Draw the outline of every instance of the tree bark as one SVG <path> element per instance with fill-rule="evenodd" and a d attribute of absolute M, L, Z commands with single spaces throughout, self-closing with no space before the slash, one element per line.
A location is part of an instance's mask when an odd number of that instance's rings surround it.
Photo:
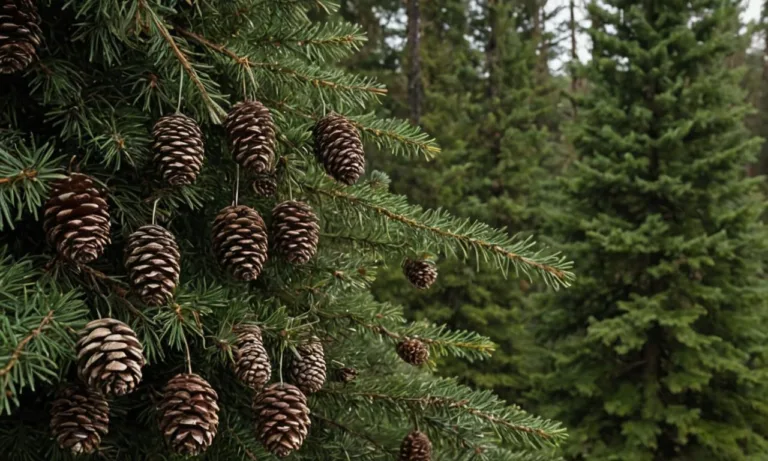
<path fill-rule="evenodd" d="M 575 13 L 575 0 L 570 0 L 569 4 L 570 20 L 569 24 L 571 48 L 571 64 L 578 62 L 577 39 L 577 33 Z M 575 91 L 578 87 L 578 78 L 576 72 L 572 70 L 571 75 L 571 88 Z"/>
<path fill-rule="evenodd" d="M 410 112 L 410 121 L 417 126 L 420 122 L 423 94 L 423 89 L 421 73 L 420 44 L 420 0 L 406 0 L 408 21 L 407 30 L 408 66 L 408 100 Z"/>

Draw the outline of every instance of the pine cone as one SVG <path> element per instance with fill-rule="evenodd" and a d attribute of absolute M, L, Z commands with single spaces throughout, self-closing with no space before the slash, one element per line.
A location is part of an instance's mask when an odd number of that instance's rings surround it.
<path fill-rule="evenodd" d="M 310 411 L 307 405 L 307 397 L 296 387 L 290 384 L 276 383 L 265 388 L 263 392 L 257 395 L 253 403 L 253 410 L 256 423 L 256 437 L 260 439 L 267 450 L 279 458 L 284 458 L 300 448 L 308 433 L 311 422 L 309 417 Z"/>
<path fill-rule="evenodd" d="M 322 344 L 317 337 L 312 337 L 311 340 L 297 347 L 299 356 L 294 355 L 290 367 L 290 372 L 291 380 L 303 393 L 308 394 L 316 392 L 322 388 L 326 379 L 326 366 Z"/>
<path fill-rule="evenodd" d="M 252 325 L 238 325 L 233 330 L 237 335 L 237 339 L 234 346 L 235 371 L 239 380 L 255 391 L 259 392 L 270 379 L 271 375 L 271 364 L 266 350 L 263 344 L 261 332 L 258 326 Z"/>
<path fill-rule="evenodd" d="M 432 445 L 428 437 L 425 433 L 418 431 L 412 431 L 403 439 L 400 450 L 399 461 L 431 461 L 432 457 Z"/>
<path fill-rule="evenodd" d="M 205 451 L 211 444 L 217 433 L 219 418 L 218 396 L 216 392 L 205 379 L 194 373 L 181 373 L 169 380 L 164 389 L 162 400 L 158 406 L 158 411 L 160 415 L 159 426 L 167 442 L 178 455 L 197 455 Z"/>
<path fill-rule="evenodd" d="M 213 249 L 221 266 L 231 273 L 236 280 L 247 281 L 255 280 L 260 274 L 264 264 L 268 257 L 268 238 L 265 224 L 258 212 L 251 208 L 243 205 L 238 205 L 223 208 L 215 219 L 213 226 Z"/>
<path fill-rule="evenodd" d="M 319 237 L 319 229 L 318 220 L 312 209 L 308 204 L 298 201 L 286 201 L 276 206 L 272 211 L 273 223 L 273 235 L 276 246 L 289 262 L 296 264 L 306 264 L 316 253 Z"/>
<path fill-rule="evenodd" d="M 355 380 L 359 374 L 357 369 L 350 367 L 344 367 L 336 370 L 336 379 L 344 383 L 349 383 Z"/>
<path fill-rule="evenodd" d="M 156 123 L 153 130 L 155 159 L 159 166 L 163 179 L 173 186 L 182 186 L 192 184 L 201 170 L 204 156 L 204 145 L 202 131 L 195 120 L 183 114 L 173 114 L 161 117 Z"/>
<path fill-rule="evenodd" d="M 68 450 L 75 455 L 92 453 L 99 447 L 102 437 L 107 435 L 109 420 L 109 406 L 101 393 L 86 388 L 80 385 L 72 385 L 61 390 L 52 404 L 50 426 L 52 434 L 62 449 Z"/>
<path fill-rule="evenodd" d="M 415 366 L 419 366 L 427 363 L 430 354 L 429 349 L 422 341 L 412 338 L 406 338 L 397 345 L 397 352 L 401 359 L 410 364 Z"/>
<path fill-rule="evenodd" d="M 252 189 L 260 197 L 266 198 L 274 196 L 277 190 L 277 179 L 275 173 L 264 173 L 256 176 L 252 183 Z"/>
<path fill-rule="evenodd" d="M 430 288 L 437 278 L 437 267 L 432 263 L 425 260 L 415 260 L 407 259 L 403 266 L 404 273 L 409 282 L 415 287 L 421 290 L 424 290 Z"/>
<path fill-rule="evenodd" d="M 229 113 L 224 123 L 224 127 L 227 132 L 230 148 L 236 161 L 247 171 L 256 174 L 271 172 L 275 157 L 274 153 L 276 141 L 274 124 L 269 109 L 258 101 L 243 101 L 235 105 Z"/>
<path fill-rule="evenodd" d="M 97 187 L 93 178 L 83 174 L 72 173 L 68 177 L 51 182 L 49 198 L 45 205 L 43 226 L 49 243 L 56 248 L 57 252 L 64 258 L 79 264 L 88 264 L 103 254 L 106 246 L 111 242 L 110 231 L 110 219 L 107 202 L 101 189 Z"/>
<path fill-rule="evenodd" d="M 87 384 L 90 388 L 99 390 L 108 396 L 120 396 L 133 392 L 142 378 L 142 368 L 145 363 L 142 346 L 133 330 L 126 324 L 118 320 L 110 318 L 104 318 L 89 322 L 79 334 L 79 339 L 76 344 L 78 373 L 82 381 Z"/>
<path fill-rule="evenodd" d="M 330 113 L 316 123 L 313 131 L 315 154 L 318 159 L 323 165 L 327 173 L 338 181 L 348 185 L 354 184 L 365 171 L 365 157 L 363 147 L 358 130 L 344 116 L 334 113 Z"/>
<path fill-rule="evenodd" d="M 150 306 L 159 306 L 164 304 L 172 297 L 179 280 L 181 254 L 174 237 L 169 231 L 157 225 L 146 225 L 141 227 L 129 236 L 125 252 L 125 264 L 131 284 L 139 296 L 142 302 Z"/>
<path fill-rule="evenodd" d="M 42 39 L 42 33 L 40 26 L 41 19 L 38 13 L 36 3 L 32 0 L 2 0 L 0 7 L 0 74 L 9 74 L 21 71 L 27 68 L 36 57 L 37 49 Z"/>

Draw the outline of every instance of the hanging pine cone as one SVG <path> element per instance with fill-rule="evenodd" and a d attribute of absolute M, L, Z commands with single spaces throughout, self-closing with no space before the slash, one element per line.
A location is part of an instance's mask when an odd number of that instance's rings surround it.
<path fill-rule="evenodd" d="M 78 373 L 82 381 L 87 384 L 90 388 L 99 390 L 108 396 L 120 396 L 133 392 L 142 378 L 142 368 L 145 363 L 142 346 L 133 330 L 126 324 L 118 320 L 110 318 L 104 318 L 89 322 L 79 334 L 79 339 L 76 344 Z"/>
<path fill-rule="evenodd" d="M 8 74 L 21 71 L 28 67 L 36 57 L 37 49 L 41 42 L 42 34 L 40 27 L 41 18 L 38 13 L 36 3 L 32 0 L 2 0 L 0 7 L 0 74 Z"/>
<path fill-rule="evenodd" d="M 322 388 L 326 379 L 326 366 L 322 344 L 317 337 L 312 337 L 309 341 L 297 347 L 299 356 L 294 355 L 290 367 L 290 372 L 291 380 L 303 393 L 308 394 L 316 392 Z"/>
<path fill-rule="evenodd" d="M 260 274 L 264 264 L 268 257 L 268 238 L 265 224 L 258 212 L 251 208 L 243 205 L 237 205 L 223 208 L 215 219 L 213 226 L 213 249 L 221 266 L 233 275 L 237 280 L 246 281 L 255 280 Z"/>
<path fill-rule="evenodd" d="M 429 356 L 429 348 L 420 340 L 412 338 L 406 338 L 397 345 L 397 352 L 401 359 L 410 364 L 415 366 L 419 366 L 427 363 Z"/>
<path fill-rule="evenodd" d="M 150 306 L 159 306 L 164 304 L 172 297 L 179 280 L 181 254 L 174 237 L 169 231 L 157 225 L 146 225 L 141 227 L 129 236 L 125 252 L 125 264 L 129 279 L 142 302 Z"/>
<path fill-rule="evenodd" d="M 109 406 L 102 394 L 97 391 L 85 388 L 80 385 L 72 385 L 61 390 L 52 404 L 50 428 L 53 436 L 57 441 L 60 448 L 67 450 L 76 455 L 83 454 L 91 454 L 99 447 L 102 437 L 107 435 L 109 420 Z"/>
<path fill-rule="evenodd" d="M 432 445 L 428 437 L 425 433 L 418 431 L 412 431 L 402 441 L 400 450 L 399 461 L 431 461 L 432 457 Z"/>
<path fill-rule="evenodd" d="M 232 331 L 238 335 L 234 345 L 235 372 L 239 380 L 255 391 L 260 391 L 269 380 L 271 376 L 271 364 L 266 350 L 263 344 L 261 332 L 258 326 L 252 325 L 238 325 Z"/>
<path fill-rule="evenodd" d="M 265 388 L 263 392 L 257 395 L 253 403 L 256 437 L 260 439 L 265 448 L 279 458 L 284 458 L 300 448 L 308 433 L 311 422 L 309 417 L 310 411 L 307 405 L 307 397 L 296 387 L 290 384 L 276 383 Z"/>
<path fill-rule="evenodd" d="M 336 379 L 341 382 L 345 383 L 349 383 L 353 381 L 357 378 L 358 374 L 358 370 L 354 368 L 350 367 L 344 367 L 336 370 Z"/>
<path fill-rule="evenodd" d="M 275 173 L 266 173 L 264 174 L 260 174 L 255 177 L 252 183 L 252 189 L 260 197 L 266 198 L 274 196 L 277 190 L 277 179 Z"/>
<path fill-rule="evenodd" d="M 343 116 L 335 113 L 330 113 L 316 123 L 313 131 L 315 155 L 323 165 L 326 172 L 336 180 L 348 185 L 354 184 L 365 171 L 365 158 L 363 146 L 359 133 L 353 124 Z"/>
<path fill-rule="evenodd" d="M 65 178 L 51 182 L 49 198 L 45 204 L 43 225 L 49 244 L 55 247 L 59 255 L 66 259 L 79 264 L 88 264 L 103 254 L 106 246 L 111 242 L 110 231 L 110 219 L 107 202 L 102 191 L 91 177 L 80 173 L 73 173 Z"/>
<path fill-rule="evenodd" d="M 205 379 L 194 373 L 180 373 L 168 381 L 164 389 L 162 399 L 158 406 L 158 411 L 160 415 L 159 424 L 160 429 L 168 444 L 178 455 L 197 455 L 205 451 L 211 444 L 217 433 L 219 418 L 218 396 L 216 392 Z"/>
<path fill-rule="evenodd" d="M 273 223 L 273 233 L 275 244 L 279 250 L 289 262 L 296 264 L 306 264 L 316 253 L 319 237 L 319 229 L 318 220 L 312 209 L 308 204 L 298 201 L 286 201 L 276 206 L 272 211 Z"/>
<path fill-rule="evenodd" d="M 437 278 L 437 269 L 434 264 L 426 260 L 415 260 L 407 259 L 403 266 L 404 273 L 409 282 L 415 287 L 421 290 L 424 290 L 430 288 Z"/>
<path fill-rule="evenodd" d="M 182 186 L 192 184 L 201 170 L 204 156 L 204 145 L 202 131 L 195 120 L 183 114 L 174 114 L 161 117 L 156 123 L 153 130 L 154 140 L 153 149 L 155 153 L 155 160 L 159 166 L 162 178 L 173 186 Z"/>
<path fill-rule="evenodd" d="M 269 109 L 257 100 L 238 102 L 229 113 L 224 123 L 224 127 L 227 132 L 230 148 L 236 161 L 247 171 L 256 174 L 268 173 L 272 168 L 275 157 L 274 153 L 276 141 L 274 124 Z"/>

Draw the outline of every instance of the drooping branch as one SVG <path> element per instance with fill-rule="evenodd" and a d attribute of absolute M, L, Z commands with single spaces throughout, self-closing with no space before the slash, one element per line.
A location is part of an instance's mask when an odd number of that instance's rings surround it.
<path fill-rule="evenodd" d="M 27 344 L 42 333 L 42 332 L 48 324 L 53 318 L 55 311 L 51 310 L 44 316 L 39 325 L 20 341 L 12 353 L 8 362 L 4 367 L 0 369 L 0 377 L 1 377 L 9 373 L 18 362 Z"/>

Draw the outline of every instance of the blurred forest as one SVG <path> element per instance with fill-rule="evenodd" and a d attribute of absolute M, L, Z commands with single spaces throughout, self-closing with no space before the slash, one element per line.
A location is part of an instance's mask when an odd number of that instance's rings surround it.
<path fill-rule="evenodd" d="M 565 293 L 544 293 L 492 271 L 439 261 L 440 280 L 426 295 L 409 290 L 398 267 L 378 279 L 376 291 L 381 299 L 409 300 L 410 316 L 488 334 L 499 346 L 492 360 L 476 363 L 453 361 L 439 364 L 439 372 L 494 391 L 509 402 L 567 423 L 571 439 L 563 451 L 568 460 L 726 460 L 767 459 L 768 403 L 764 386 L 765 304 L 762 176 L 768 171 L 768 145 L 757 137 L 768 137 L 768 1 L 759 21 L 743 22 L 743 1 L 607 1 L 590 4 L 574 0 L 342 0 L 342 16 L 365 27 L 369 42 L 345 65 L 386 82 L 390 95 L 380 113 L 408 118 L 436 137 L 443 151 L 434 161 L 408 165 L 389 155 L 372 155 L 371 168 L 391 172 L 392 188 L 426 207 L 440 207 L 511 230 L 530 229 L 568 244 L 567 253 L 577 261 L 577 284 Z M 579 51 L 587 49 L 590 59 L 578 61 Z"/>

